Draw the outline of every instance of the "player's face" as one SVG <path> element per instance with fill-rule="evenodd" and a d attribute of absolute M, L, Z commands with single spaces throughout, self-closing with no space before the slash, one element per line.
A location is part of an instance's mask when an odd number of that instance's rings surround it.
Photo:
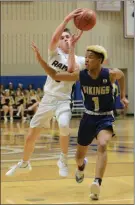
<path fill-rule="evenodd" d="M 91 51 L 86 51 L 85 60 L 85 65 L 88 70 L 93 70 L 98 68 L 101 64 L 101 59 L 99 59 L 95 53 Z"/>
<path fill-rule="evenodd" d="M 69 43 L 68 43 L 71 37 L 71 35 L 67 32 L 63 32 L 60 38 L 59 43 L 59 47 L 66 53 L 68 53 L 69 47 Z"/>

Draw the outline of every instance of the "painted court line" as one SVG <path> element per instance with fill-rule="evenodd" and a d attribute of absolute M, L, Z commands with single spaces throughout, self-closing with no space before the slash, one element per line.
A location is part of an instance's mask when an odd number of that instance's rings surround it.
<path fill-rule="evenodd" d="M 104 202 L 114 202 L 127 201 L 133 201 L 133 199 L 129 198 L 131 199 L 125 199 L 111 200 L 99 200 L 99 203 Z M 64 203 L 69 204 L 86 204 L 86 202 L 82 202 L 78 201 L 80 202 L 70 202 L 56 203 L 50 203 L 53 204 L 66 204 Z"/>
<path fill-rule="evenodd" d="M 99 200 L 99 203 L 104 202 L 114 202 L 127 201 L 133 201 L 133 199 L 131 198 L 129 199 L 122 199 L 108 200 Z M 66 204 L 64 203 L 69 204 L 86 204 L 86 202 L 82 202 L 78 201 L 80 202 L 66 202 L 60 203 L 62 202 L 58 203 L 49 203 L 52 204 Z M 5 200 L 10 204 L 17 204 L 12 200 L 7 200 L 9 199 Z M 33 204 L 31 202 L 28 204 Z"/>

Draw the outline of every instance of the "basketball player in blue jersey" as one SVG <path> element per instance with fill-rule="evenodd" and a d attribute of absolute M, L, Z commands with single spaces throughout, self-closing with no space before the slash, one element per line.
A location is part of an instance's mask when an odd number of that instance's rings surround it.
<path fill-rule="evenodd" d="M 69 140 L 70 130 L 69 126 L 71 117 L 71 111 L 70 107 L 71 99 L 71 93 L 74 82 L 66 82 L 58 81 L 53 79 L 48 75 L 44 88 L 44 95 L 35 114 L 32 119 L 30 123 L 30 127 L 29 132 L 26 138 L 24 149 L 23 159 L 17 164 L 10 169 L 6 174 L 6 176 L 12 176 L 16 174 L 29 172 L 32 168 L 29 161 L 32 154 L 33 153 L 36 140 L 40 137 L 41 128 L 50 128 L 50 121 L 55 115 L 58 122 L 60 135 L 60 143 L 61 151 L 60 158 L 57 163 L 59 170 L 59 175 L 63 177 L 68 176 L 68 162 L 67 158 L 68 150 L 68 144 Z M 57 27 L 52 37 L 51 41 L 49 45 L 48 54 L 48 63 L 55 71 L 60 72 L 66 71 L 67 72 L 72 72 L 74 68 L 80 70 L 84 68 L 85 62 L 85 57 L 76 56 L 74 57 L 70 51 L 69 55 L 70 40 L 71 36 L 70 30 L 66 29 L 66 25 L 76 16 L 80 15 L 82 11 L 81 9 L 76 9 L 65 17 L 64 21 Z M 76 40 L 80 38 L 82 32 L 79 32 Z"/>
<path fill-rule="evenodd" d="M 113 98 L 113 88 L 112 84 L 117 80 L 119 84 L 120 88 L 121 97 L 121 101 L 126 108 L 129 103 L 125 96 L 125 79 L 124 75 L 122 71 L 118 69 L 111 69 L 103 68 L 102 65 L 103 61 L 107 59 L 107 53 L 105 49 L 101 46 L 97 45 L 87 47 L 85 58 L 85 69 L 81 71 L 76 71 L 72 73 L 63 72 L 59 73 L 48 66 L 46 62 L 42 58 L 39 53 L 35 45 L 32 45 L 34 52 L 35 50 L 36 57 L 40 64 L 44 69 L 47 74 L 51 76 L 55 80 L 62 81 L 80 81 L 81 86 L 84 94 L 84 101 L 85 111 L 81 120 L 78 133 L 78 140 L 76 156 L 77 169 L 75 174 L 77 183 L 81 183 L 84 178 L 84 172 L 86 161 L 85 157 L 87 153 L 88 147 L 92 142 L 95 137 L 98 141 L 97 148 L 97 154 L 96 169 L 95 178 L 91 186 L 90 191 L 90 196 L 92 200 L 98 200 L 99 198 L 100 188 L 107 163 L 107 145 L 113 136 L 114 135 L 113 128 L 114 117 L 113 116 L 114 103 Z M 71 48 L 72 52 L 75 46 L 71 44 Z"/>

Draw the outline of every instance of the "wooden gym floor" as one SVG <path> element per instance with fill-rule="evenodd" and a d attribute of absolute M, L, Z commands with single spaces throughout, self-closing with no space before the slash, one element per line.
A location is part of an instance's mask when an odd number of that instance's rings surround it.
<path fill-rule="evenodd" d="M 71 132 L 69 152 L 69 174 L 68 178 L 62 179 L 58 174 L 58 169 L 56 165 L 60 152 L 58 140 L 56 137 L 51 137 L 52 135 L 44 130 L 43 131 L 40 139 L 37 141 L 35 150 L 32 156 L 31 163 L 33 168 L 32 172 L 27 175 L 21 175 L 16 177 L 6 178 L 5 174 L 9 167 L 18 162 L 21 158 L 23 151 L 24 137 L 28 132 L 29 123 L 22 123 L 16 120 L 13 124 L 9 123 L 5 124 L 1 122 L 1 182 L 1 204 L 133 204 L 133 192 L 134 194 L 133 185 L 134 178 L 133 173 L 133 164 L 134 160 L 133 155 L 133 118 L 128 117 L 120 120 L 116 120 L 115 127 L 116 135 L 108 147 L 108 164 L 101 190 L 100 201 L 91 201 L 89 198 L 89 184 L 93 181 L 96 158 L 96 141 L 89 147 L 88 158 L 88 164 L 85 171 L 85 178 L 82 184 L 77 184 L 74 178 L 74 174 L 76 167 L 74 157 L 76 149 L 76 141 L 77 131 L 80 119 L 72 119 L 71 124 Z"/>

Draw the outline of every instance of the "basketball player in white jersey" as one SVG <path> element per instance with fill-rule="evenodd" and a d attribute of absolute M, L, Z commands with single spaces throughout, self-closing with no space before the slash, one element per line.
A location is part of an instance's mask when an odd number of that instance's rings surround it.
<path fill-rule="evenodd" d="M 51 119 L 55 115 L 58 122 L 60 134 L 60 143 L 61 151 L 60 158 L 57 164 L 59 168 L 59 175 L 64 177 L 68 176 L 68 161 L 67 163 L 68 145 L 70 132 L 69 125 L 71 117 L 70 100 L 71 92 L 74 82 L 61 82 L 53 80 L 52 78 L 48 76 L 44 88 L 45 93 L 42 100 L 36 113 L 33 117 L 30 123 L 30 129 L 26 141 L 24 149 L 23 159 L 10 169 L 6 174 L 6 176 L 11 176 L 17 173 L 22 173 L 30 171 L 32 168 L 29 161 L 32 153 L 33 153 L 36 140 L 38 139 L 42 128 L 48 128 Z M 76 16 L 81 14 L 82 10 L 77 8 L 75 11 L 71 12 L 57 28 L 53 35 L 49 46 L 48 53 L 48 62 L 50 66 L 54 69 L 59 72 L 64 71 L 73 72 L 72 68 L 79 69 L 83 69 L 85 62 L 85 58 L 81 57 L 75 56 L 75 61 L 72 55 L 68 55 L 69 51 L 69 47 L 71 35 L 68 29 L 65 29 L 67 23 L 71 20 Z M 75 38 L 78 40 L 83 32 L 79 32 L 81 33 Z"/>

